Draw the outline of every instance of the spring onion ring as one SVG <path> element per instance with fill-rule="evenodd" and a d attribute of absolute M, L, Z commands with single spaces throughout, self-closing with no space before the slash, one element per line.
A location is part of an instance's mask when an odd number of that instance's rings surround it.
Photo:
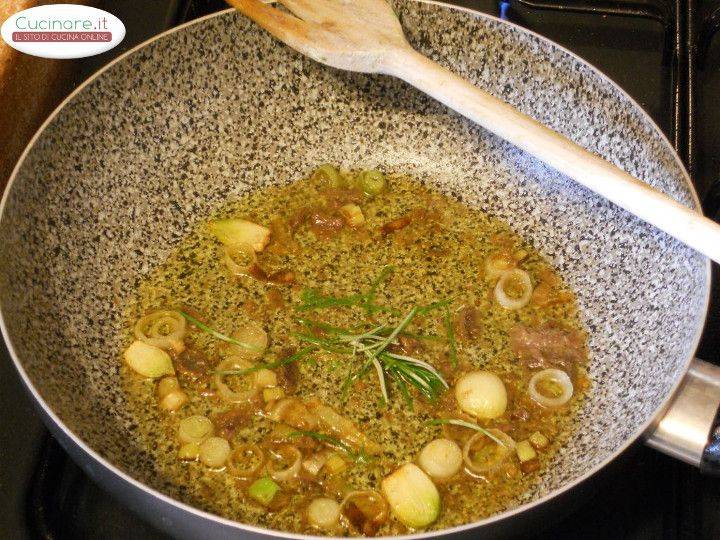
<path fill-rule="evenodd" d="M 249 244 L 243 243 L 237 243 L 223 246 L 223 261 L 226 266 L 232 275 L 237 276 L 248 276 L 250 269 L 257 261 L 257 257 L 254 249 Z"/>
<path fill-rule="evenodd" d="M 168 310 L 161 310 L 149 314 L 138 320 L 134 328 L 135 338 L 146 343 L 166 350 L 170 349 L 178 354 L 182 352 L 185 347 L 183 341 L 186 330 L 186 320 L 179 312 Z"/>
<path fill-rule="evenodd" d="M 501 277 L 503 273 L 504 273 L 516 267 L 516 261 L 508 252 L 503 251 L 501 252 L 495 253 L 488 256 L 485 261 L 485 279 L 489 281 L 493 281 Z"/>
<path fill-rule="evenodd" d="M 298 475 L 301 469 L 302 461 L 302 455 L 299 449 L 293 445 L 286 444 L 270 451 L 270 459 L 268 460 L 267 467 L 268 472 L 273 479 L 282 482 L 286 482 L 294 480 Z M 281 459 L 291 462 L 289 466 L 281 469 L 276 468 L 278 463 Z"/>
<path fill-rule="evenodd" d="M 528 388 L 530 397 L 536 402 L 541 405 L 548 408 L 556 408 L 561 406 L 568 402 L 573 395 L 574 390 L 572 382 L 567 373 L 559 369 L 552 368 L 546 369 L 534 374 L 530 379 Z M 537 385 L 544 383 L 551 383 L 560 388 L 560 393 L 555 396 L 549 396 L 541 392 Z"/>
<path fill-rule="evenodd" d="M 352 503 L 365 515 L 368 521 L 379 525 L 385 522 L 389 515 L 389 509 L 388 504 L 384 496 L 379 492 L 372 490 L 361 490 L 348 493 L 343 500 L 340 505 L 343 512 L 348 505 Z"/>
<path fill-rule="evenodd" d="M 261 473 L 266 462 L 266 457 L 264 452 L 260 446 L 254 443 L 244 443 L 236 446 L 228 460 L 228 469 L 231 474 L 237 478 L 248 479 L 258 476 Z"/>
<path fill-rule="evenodd" d="M 532 282 L 529 275 L 526 271 L 517 268 L 507 271 L 502 274 L 494 290 L 494 296 L 498 303 L 504 308 L 510 310 L 517 310 L 527 305 L 531 298 L 533 290 Z M 509 296 L 506 291 L 506 287 L 514 282 L 522 287 L 522 294 L 517 298 Z"/>
<path fill-rule="evenodd" d="M 486 430 L 493 436 L 489 438 L 485 433 L 479 432 L 472 436 L 465 444 L 463 448 L 463 460 L 469 473 L 480 475 L 493 471 L 508 459 L 512 454 L 515 448 L 515 443 L 513 439 L 503 432 L 494 428 Z M 489 462 L 479 463 L 473 459 L 471 453 L 475 444 L 483 438 L 493 441 L 489 444 L 494 444 L 495 448 L 495 455 Z M 502 444 L 497 444 L 498 440 L 502 441 Z"/>
<path fill-rule="evenodd" d="M 241 403 L 249 401 L 258 395 L 260 390 L 255 383 L 252 376 L 248 377 L 243 376 L 249 383 L 247 390 L 236 391 L 232 390 L 225 382 L 225 376 L 220 372 L 241 369 L 246 369 L 253 366 L 250 362 L 235 355 L 224 360 L 217 366 L 217 370 L 213 378 L 214 384 L 218 391 L 218 395 L 224 400 L 231 403 Z"/>

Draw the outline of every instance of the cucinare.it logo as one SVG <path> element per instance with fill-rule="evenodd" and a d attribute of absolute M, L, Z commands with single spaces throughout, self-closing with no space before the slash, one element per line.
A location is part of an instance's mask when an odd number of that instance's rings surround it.
<path fill-rule="evenodd" d="M 120 43 L 125 35 L 125 26 L 117 17 L 105 11 L 91 7 L 72 4 L 52 4 L 27 9 L 10 16 L 2 25 L 0 32 L 3 40 L 10 46 L 19 51 L 36 56 L 59 59 L 87 57 L 107 51 Z"/>

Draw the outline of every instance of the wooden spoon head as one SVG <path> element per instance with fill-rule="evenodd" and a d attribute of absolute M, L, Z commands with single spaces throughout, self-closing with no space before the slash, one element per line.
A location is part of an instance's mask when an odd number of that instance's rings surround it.
<path fill-rule="evenodd" d="M 395 13 L 385 0 L 279 0 L 291 13 L 271 6 L 259 0 L 228 0 L 228 3 L 256 22 L 277 38 L 296 50 L 321 63 L 340 69 L 369 73 L 383 72 L 384 60 L 396 51 L 409 47 Z"/>

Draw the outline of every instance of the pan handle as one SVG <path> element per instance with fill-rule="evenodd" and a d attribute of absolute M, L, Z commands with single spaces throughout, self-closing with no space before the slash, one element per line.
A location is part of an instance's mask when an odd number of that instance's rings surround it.
<path fill-rule="evenodd" d="M 692 363 L 684 379 L 665 412 L 647 433 L 646 443 L 651 447 L 700 468 L 704 473 L 720 475 L 720 367 L 696 358 Z"/>

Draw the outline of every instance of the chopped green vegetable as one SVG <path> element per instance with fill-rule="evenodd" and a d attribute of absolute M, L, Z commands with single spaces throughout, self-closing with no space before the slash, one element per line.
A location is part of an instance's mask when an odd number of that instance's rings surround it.
<path fill-rule="evenodd" d="M 266 506 L 271 502 L 280 488 L 270 477 L 264 476 L 252 483 L 248 489 L 249 496 L 261 504 Z"/>
<path fill-rule="evenodd" d="M 220 340 L 233 344 L 251 351 L 262 352 L 262 348 L 238 340 L 221 333 L 205 324 L 189 314 L 181 310 L 177 311 L 192 324 L 199 328 L 199 329 Z"/>
<path fill-rule="evenodd" d="M 545 448 L 549 444 L 549 440 L 542 432 L 536 431 L 530 435 L 529 440 L 530 442 L 535 448 L 540 449 Z"/>
<path fill-rule="evenodd" d="M 414 464 L 408 463 L 401 467 L 382 481 L 381 487 L 393 513 L 399 521 L 409 527 L 416 528 L 426 527 L 438 518 L 440 511 L 440 495 L 435 485 L 425 472 Z"/>
<path fill-rule="evenodd" d="M 516 443 L 516 452 L 520 462 L 523 463 L 530 461 L 536 458 L 537 454 L 535 450 L 531 444 L 529 440 L 524 440 Z"/>
<path fill-rule="evenodd" d="M 384 191 L 386 187 L 386 182 L 385 175 L 381 172 L 377 170 L 365 170 L 360 173 L 357 178 L 358 187 L 367 195 L 372 197 L 378 195 Z"/>
<path fill-rule="evenodd" d="M 334 188 L 340 188 L 345 187 L 345 181 L 336 167 L 328 163 L 321 165 L 312 173 L 311 178 L 314 180 L 321 180 L 325 182 L 330 186 Z"/>

